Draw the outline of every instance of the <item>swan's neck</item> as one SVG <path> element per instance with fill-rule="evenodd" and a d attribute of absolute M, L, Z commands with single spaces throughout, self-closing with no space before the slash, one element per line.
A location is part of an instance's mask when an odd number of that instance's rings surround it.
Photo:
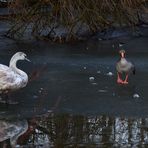
<path fill-rule="evenodd" d="M 12 57 L 10 61 L 9 66 L 14 72 L 18 74 L 22 77 L 26 77 L 24 78 L 28 77 L 26 73 L 23 71 L 19 69 L 18 69 L 16 65 L 17 65 L 17 61 L 21 59 L 17 59 Z"/>

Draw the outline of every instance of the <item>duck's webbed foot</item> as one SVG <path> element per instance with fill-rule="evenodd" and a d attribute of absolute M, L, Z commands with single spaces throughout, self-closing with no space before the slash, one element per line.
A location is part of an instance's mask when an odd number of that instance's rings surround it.
<path fill-rule="evenodd" d="M 128 84 L 128 81 L 123 81 L 123 84 Z"/>
<path fill-rule="evenodd" d="M 123 84 L 124 81 L 120 78 L 120 74 L 118 72 L 117 75 L 118 76 L 117 79 L 117 83 L 119 84 Z"/>
<path fill-rule="evenodd" d="M 125 82 L 123 80 L 119 79 L 117 79 L 117 83 L 119 84 L 123 84 Z"/>
<path fill-rule="evenodd" d="M 128 74 L 127 74 L 125 79 L 123 83 L 124 84 L 128 84 Z"/>

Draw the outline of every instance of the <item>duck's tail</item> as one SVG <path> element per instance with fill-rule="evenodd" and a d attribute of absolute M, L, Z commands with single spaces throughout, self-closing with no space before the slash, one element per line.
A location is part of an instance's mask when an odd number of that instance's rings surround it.
<path fill-rule="evenodd" d="M 137 74 L 136 73 L 136 69 L 134 65 L 132 72 L 133 72 L 133 75 Z"/>

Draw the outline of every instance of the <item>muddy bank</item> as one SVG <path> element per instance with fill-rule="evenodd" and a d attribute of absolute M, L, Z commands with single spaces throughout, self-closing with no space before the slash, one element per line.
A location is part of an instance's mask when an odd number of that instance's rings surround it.
<path fill-rule="evenodd" d="M 72 42 L 68 44 L 57 44 L 58 45 L 56 46 L 61 46 L 66 47 L 59 50 L 58 51 L 56 47 L 53 51 L 54 52 L 60 52 L 60 51 L 64 53 L 66 52 L 73 53 L 84 53 L 88 54 L 105 53 L 115 53 L 116 55 L 117 50 L 122 49 L 120 48 L 128 49 L 128 52 L 134 53 L 147 53 L 147 47 L 148 27 L 146 26 L 142 26 L 138 28 L 137 28 L 134 33 L 130 28 L 116 29 L 117 30 L 111 29 L 105 32 L 99 33 L 99 35 L 91 36 L 85 41 Z M 52 46 L 57 45 L 53 43 L 46 40 L 47 41 L 39 41 L 35 39 L 31 36 L 23 40 L 14 40 L 6 36 L 7 31 L 9 30 L 10 26 L 11 25 L 9 21 L 0 21 L 0 43 L 3 51 L 7 50 L 9 48 L 18 49 L 23 47 L 26 50 L 31 50 L 31 48 L 39 50 L 43 45 L 45 50 L 49 48 L 49 45 Z M 79 45 L 84 44 L 80 49 Z M 136 45 L 138 46 L 134 46 L 134 43 L 138 44 Z M 70 48 L 67 48 L 68 45 L 70 45 Z"/>

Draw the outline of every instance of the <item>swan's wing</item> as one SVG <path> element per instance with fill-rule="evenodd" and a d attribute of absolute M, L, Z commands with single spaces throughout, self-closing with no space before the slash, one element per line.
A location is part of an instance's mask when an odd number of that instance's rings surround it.
<path fill-rule="evenodd" d="M 0 64 L 0 69 L 1 71 L 5 71 L 11 69 L 7 66 L 2 64 Z"/>
<path fill-rule="evenodd" d="M 16 80 L 16 74 L 8 67 L 1 67 L 0 65 L 0 90 L 3 90 L 10 89 L 15 82 Z"/>
<path fill-rule="evenodd" d="M 11 76 L 11 73 L 8 73 L 2 72 L 0 70 L 0 83 L 5 83 L 3 82 L 8 83 L 13 83 L 15 80 L 12 74 Z"/>
<path fill-rule="evenodd" d="M 9 82 L 13 82 L 15 79 L 15 75 L 16 75 L 12 70 L 8 68 L 9 69 L 0 69 L 0 82 L 5 81 L 7 81 L 9 84 Z"/>

